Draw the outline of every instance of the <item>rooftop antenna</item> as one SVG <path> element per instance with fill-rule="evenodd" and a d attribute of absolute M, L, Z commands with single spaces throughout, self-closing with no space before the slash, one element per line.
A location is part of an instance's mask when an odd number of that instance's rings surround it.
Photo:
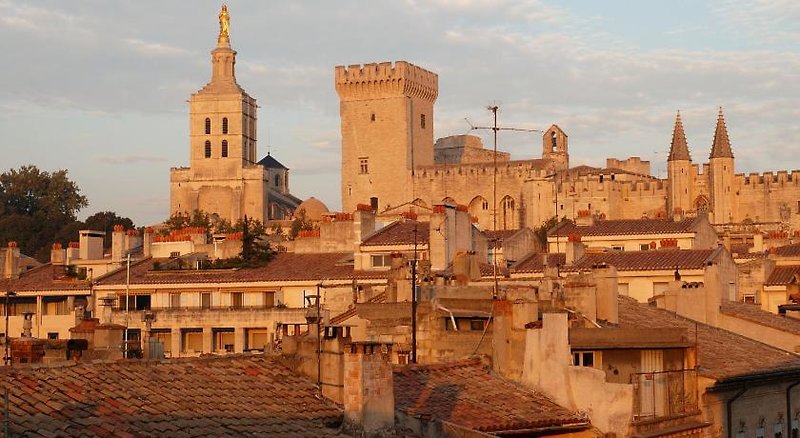
<path fill-rule="evenodd" d="M 497 232 L 497 176 L 498 172 L 497 163 L 497 137 L 499 131 L 534 132 L 539 132 L 543 134 L 544 130 L 526 128 L 508 127 L 502 127 L 498 126 L 497 116 L 499 108 L 498 103 L 492 103 L 485 108 L 492 113 L 493 118 L 493 122 L 492 126 L 474 126 L 467 117 L 465 120 L 470 127 L 470 131 L 477 130 L 491 130 L 493 134 L 493 185 L 492 208 L 492 230 Z M 494 285 L 493 298 L 497 299 L 498 295 L 497 262 L 497 249 L 498 239 L 496 236 L 494 240 L 495 249 L 492 262 L 493 266 Z"/>

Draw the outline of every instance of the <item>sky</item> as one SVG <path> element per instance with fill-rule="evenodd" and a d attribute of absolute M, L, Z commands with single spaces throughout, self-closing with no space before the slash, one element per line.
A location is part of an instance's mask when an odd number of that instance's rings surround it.
<path fill-rule="evenodd" d="M 231 42 L 237 53 L 237 81 L 259 104 L 258 157 L 271 153 L 290 169 L 290 189 L 298 198 L 318 197 L 333 210 L 340 208 L 340 141 L 338 101 L 333 82 L 334 66 L 404 60 L 439 73 L 439 96 L 434 110 L 435 138 L 469 132 L 467 118 L 476 126 L 490 123 L 486 105 L 499 104 L 501 126 L 544 130 L 555 122 L 569 135 L 570 164 L 603 165 L 606 157 L 651 159 L 653 175 L 664 177 L 675 112 L 680 109 L 694 163 L 707 162 L 719 106 L 723 107 L 739 173 L 800 168 L 800 2 L 793 0 L 607 0 L 346 0 L 288 1 L 230 0 Z M 0 172 L 30 163 L 48 171 L 67 169 L 91 204 L 79 214 L 80 218 L 109 209 L 142 225 L 158 223 L 169 215 L 169 168 L 188 165 L 188 97 L 210 80 L 210 52 L 216 43 L 220 2 L 200 0 L 146 1 L 55 0 L 25 1 L 0 0 L 0 53 L 5 58 L 0 74 Z M 521 160 L 541 155 L 540 133 L 503 132 L 498 146 Z M 488 133 L 474 131 L 489 146 Z"/>

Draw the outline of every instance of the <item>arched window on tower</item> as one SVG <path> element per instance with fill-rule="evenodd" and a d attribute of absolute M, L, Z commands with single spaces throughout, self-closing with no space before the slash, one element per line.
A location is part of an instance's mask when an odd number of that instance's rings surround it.
<path fill-rule="evenodd" d="M 281 179 L 279 174 L 276 174 L 274 178 L 275 184 L 276 187 L 280 187 L 280 181 Z"/>
<path fill-rule="evenodd" d="M 228 134 L 228 120 L 226 117 L 222 119 L 222 133 L 224 134 Z"/>
<path fill-rule="evenodd" d="M 557 152 L 557 133 L 554 131 L 552 131 L 551 134 L 551 151 L 555 152 L 556 150 Z"/>
<path fill-rule="evenodd" d="M 228 144 L 227 140 L 222 140 L 221 147 L 221 156 L 224 157 L 228 157 Z"/>
<path fill-rule="evenodd" d="M 211 120 L 210 118 L 206 118 L 205 121 L 205 134 L 207 135 L 211 134 Z"/>
<path fill-rule="evenodd" d="M 207 140 L 205 143 L 204 154 L 205 158 L 210 158 L 211 156 L 211 142 Z"/>

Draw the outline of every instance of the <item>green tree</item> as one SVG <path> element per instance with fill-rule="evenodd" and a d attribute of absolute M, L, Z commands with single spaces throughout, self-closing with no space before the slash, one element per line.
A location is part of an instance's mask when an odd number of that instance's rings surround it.
<path fill-rule="evenodd" d="M 547 252 L 548 247 L 547 242 L 548 232 L 560 223 L 557 216 L 553 216 L 544 222 L 533 230 L 536 236 L 538 241 L 541 245 L 543 252 Z"/>
<path fill-rule="evenodd" d="M 88 217 L 83 223 L 86 229 L 99 231 L 103 231 L 106 233 L 104 239 L 104 248 L 111 248 L 112 235 L 113 229 L 115 225 L 123 225 L 126 230 L 136 228 L 133 222 L 130 218 L 118 216 L 115 212 L 107 211 L 103 211 L 94 214 Z"/>
<path fill-rule="evenodd" d="M 300 231 L 309 230 L 314 230 L 314 224 L 307 218 L 306 214 L 305 209 L 300 209 L 297 213 L 295 219 L 292 221 L 289 233 L 289 238 L 293 240 L 299 235 Z"/>
<path fill-rule="evenodd" d="M 76 221 L 77 212 L 88 205 L 88 200 L 81 194 L 78 185 L 68 178 L 66 169 L 52 172 L 42 171 L 35 166 L 27 165 L 0 174 L 0 244 L 12 240 L 17 241 L 23 253 L 33 256 L 42 262 L 49 259 L 50 248 L 56 237 L 64 227 L 69 226 Z"/>

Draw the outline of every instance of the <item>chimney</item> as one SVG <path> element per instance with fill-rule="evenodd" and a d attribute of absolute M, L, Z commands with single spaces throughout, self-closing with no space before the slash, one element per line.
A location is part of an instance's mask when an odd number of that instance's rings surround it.
<path fill-rule="evenodd" d="M 33 338 L 31 335 L 33 312 L 23 312 L 23 331 L 22 337 L 15 339 L 11 342 L 11 354 L 12 364 L 37 363 L 41 363 L 44 356 L 44 341 L 39 339 Z"/>
<path fill-rule="evenodd" d="M 145 258 L 152 256 L 152 247 L 154 231 L 151 227 L 146 228 L 144 233 L 142 247 L 143 245 L 143 253 Z"/>
<path fill-rule="evenodd" d="M 430 223 L 431 228 L 429 245 L 431 268 L 436 271 L 446 269 L 454 260 L 456 253 L 460 251 L 472 251 L 472 219 L 468 212 L 468 208 L 463 205 L 454 206 L 449 204 L 438 204 L 433 207 Z"/>
<path fill-rule="evenodd" d="M 16 241 L 9 241 L 5 250 L 5 255 L 3 263 L 3 278 L 11 279 L 15 279 L 19 278 L 20 270 L 19 263 L 20 265 L 20 252 Z"/>
<path fill-rule="evenodd" d="M 583 257 L 585 252 L 585 248 L 581 241 L 581 235 L 573 233 L 568 235 L 568 240 L 566 244 L 565 254 L 566 258 L 566 265 L 572 265 Z"/>
<path fill-rule="evenodd" d="M 119 224 L 113 226 L 112 237 L 111 249 L 112 257 L 112 262 L 120 262 L 126 255 L 126 242 L 127 238 L 125 231 L 124 226 Z"/>
<path fill-rule="evenodd" d="M 590 210 L 579 210 L 577 213 L 577 217 L 575 221 L 576 226 L 582 227 L 594 225 L 594 221 L 595 219 Z"/>
<path fill-rule="evenodd" d="M 349 344 L 345 349 L 344 366 L 344 401 L 345 420 L 356 430 L 362 430 L 368 436 L 393 428 L 395 413 L 392 368 L 390 361 L 392 344 L 373 342 L 358 342 Z"/>
<path fill-rule="evenodd" d="M 618 276 L 616 268 L 612 266 L 604 266 L 594 267 L 593 274 L 596 287 L 596 292 L 597 296 L 596 301 L 597 310 L 596 313 L 597 319 L 606 321 L 614 324 L 618 324 Z"/>
<path fill-rule="evenodd" d="M 354 240 L 358 246 L 365 237 L 371 234 L 375 231 L 375 210 L 370 205 L 364 204 L 358 204 L 356 210 L 353 215 L 354 236 Z"/>
<path fill-rule="evenodd" d="M 66 259 L 65 264 L 72 264 L 74 260 L 80 260 L 80 243 L 78 242 L 72 241 L 68 242 L 68 246 L 66 250 Z"/>
<path fill-rule="evenodd" d="M 755 252 L 762 252 L 765 250 L 764 243 L 764 238 L 763 234 L 759 231 L 758 231 L 754 233 L 753 238 L 753 246 L 752 251 Z"/>
<path fill-rule="evenodd" d="M 55 243 L 52 245 L 50 261 L 52 265 L 64 265 L 66 262 L 66 250 L 62 247 L 61 243 Z"/>
<path fill-rule="evenodd" d="M 101 231 L 85 230 L 81 230 L 79 233 L 79 256 L 81 260 L 99 260 L 103 258 L 103 240 L 105 233 Z"/>
<path fill-rule="evenodd" d="M 673 210 L 673 221 L 678 222 L 682 221 L 684 218 L 684 211 L 683 209 L 679 207 L 675 207 Z"/>

